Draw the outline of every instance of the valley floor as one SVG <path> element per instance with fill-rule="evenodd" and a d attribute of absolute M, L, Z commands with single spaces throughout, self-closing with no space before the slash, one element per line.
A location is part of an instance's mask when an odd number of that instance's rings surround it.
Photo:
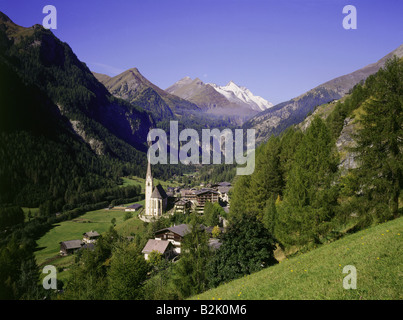
<path fill-rule="evenodd" d="M 112 210 L 102 209 L 100 210 L 92 211 L 72 220 L 62 222 L 56 225 L 37 241 L 37 250 L 35 253 L 36 261 L 40 268 L 48 264 L 53 265 L 59 269 L 58 279 L 62 280 L 68 276 L 68 268 L 74 261 L 74 255 L 60 256 L 60 242 L 69 240 L 82 239 L 83 233 L 94 230 L 101 234 L 105 232 L 112 226 L 111 221 L 114 217 L 116 219 L 115 228 L 121 236 L 130 236 L 131 232 L 136 232 L 143 228 L 143 222 L 137 218 L 137 213 L 133 213 L 133 217 L 125 221 L 123 219 L 126 213 L 124 210 Z M 139 201 L 140 204 L 145 201 Z"/>

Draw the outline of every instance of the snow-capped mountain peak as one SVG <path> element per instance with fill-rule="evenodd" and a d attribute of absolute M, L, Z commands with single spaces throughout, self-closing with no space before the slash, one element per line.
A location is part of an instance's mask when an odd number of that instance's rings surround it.
<path fill-rule="evenodd" d="M 238 86 L 235 82 L 231 80 L 226 86 L 219 86 L 215 84 L 210 83 L 211 86 L 218 92 L 226 97 L 230 101 L 243 106 L 247 106 L 252 109 L 259 112 L 267 109 L 272 107 L 274 105 L 260 96 L 255 96 L 250 90 L 245 87 Z"/>

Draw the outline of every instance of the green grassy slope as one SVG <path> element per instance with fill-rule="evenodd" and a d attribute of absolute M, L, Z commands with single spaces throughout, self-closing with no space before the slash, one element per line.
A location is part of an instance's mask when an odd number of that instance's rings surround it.
<path fill-rule="evenodd" d="M 285 260 L 281 263 L 245 277 L 225 284 L 194 297 L 192 299 L 216 300 L 221 299 L 257 299 L 372 299 L 403 299 L 403 217 L 345 237 L 337 241 L 301 255 Z M 342 273 L 345 265 L 352 265 L 356 267 L 357 273 L 357 289 L 347 290 L 343 288 L 343 278 L 348 275 Z"/>
<path fill-rule="evenodd" d="M 112 218 L 115 218 L 117 225 L 122 223 L 125 212 L 116 210 L 95 210 L 87 213 L 75 219 L 62 222 L 50 230 L 42 237 L 37 241 L 38 249 L 35 254 L 38 265 L 45 263 L 48 259 L 58 255 L 60 248 L 60 242 L 69 240 L 82 239 L 84 233 L 93 230 L 101 234 L 110 228 Z"/>
<path fill-rule="evenodd" d="M 112 218 L 116 218 L 116 223 L 115 230 L 122 236 L 129 236 L 133 233 L 137 234 L 145 232 L 144 223 L 138 218 L 135 212 L 134 217 L 124 221 L 123 218 L 126 212 L 118 210 L 95 210 L 87 213 L 75 219 L 63 222 L 57 225 L 49 231 L 37 241 L 38 249 L 35 253 L 37 264 L 41 267 L 48 264 L 53 265 L 58 268 L 58 279 L 63 281 L 67 280 L 70 275 L 69 268 L 74 264 L 75 255 L 59 256 L 60 242 L 62 241 L 78 239 L 82 239 L 82 234 L 88 231 L 93 230 L 97 231 L 101 234 L 105 232 L 110 228 Z"/>
<path fill-rule="evenodd" d="M 131 233 L 137 234 L 141 234 L 145 232 L 144 222 L 137 217 L 137 213 L 133 213 L 133 218 L 131 218 L 116 226 L 115 229 L 118 233 L 120 235 L 125 237 L 126 236 L 130 236 L 133 234 Z"/>

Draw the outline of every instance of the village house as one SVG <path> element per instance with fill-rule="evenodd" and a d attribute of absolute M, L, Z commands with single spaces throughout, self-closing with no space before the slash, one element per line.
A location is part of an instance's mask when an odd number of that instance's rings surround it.
<path fill-rule="evenodd" d="M 192 203 L 190 200 L 186 199 L 179 199 L 175 204 L 175 212 L 180 213 L 187 213 L 191 209 Z"/>
<path fill-rule="evenodd" d="M 188 234 L 191 230 L 189 225 L 185 224 L 181 224 L 179 225 L 162 229 L 155 232 L 155 239 L 149 239 L 146 245 L 142 251 L 146 260 L 148 261 L 149 255 L 152 251 L 156 251 L 160 253 L 167 259 L 169 259 L 175 256 L 180 255 L 181 251 L 181 245 L 186 234 Z M 218 239 L 212 238 L 212 233 L 213 227 L 207 227 L 200 225 L 203 230 L 208 233 L 210 237 L 208 245 L 214 250 L 218 249 L 221 245 L 221 241 Z M 221 233 L 224 233 L 224 228 L 220 228 Z"/>
<path fill-rule="evenodd" d="M 224 181 L 226 182 L 221 182 L 216 185 L 219 187 L 230 187 L 233 185 L 229 182 L 228 182 Z"/>
<path fill-rule="evenodd" d="M 75 253 L 77 251 L 83 249 L 88 249 L 92 250 L 95 248 L 95 244 L 100 235 L 97 231 L 90 231 L 83 234 L 83 239 L 81 240 L 71 240 L 60 242 L 60 255 L 64 256 Z"/>
<path fill-rule="evenodd" d="M 144 207 L 140 204 L 133 204 L 131 205 L 130 205 L 125 208 L 125 212 L 134 212 L 138 211 L 142 208 Z"/>
<path fill-rule="evenodd" d="M 231 188 L 231 186 L 219 186 L 217 189 L 219 196 L 222 202 L 228 203 L 229 201 L 229 192 Z"/>
<path fill-rule="evenodd" d="M 202 189 L 194 191 L 194 192 L 196 199 L 197 205 L 203 207 L 207 201 L 210 201 L 212 203 L 218 202 L 219 196 L 218 192 L 212 189 L 209 189 L 205 188 L 203 189 Z"/>
<path fill-rule="evenodd" d="M 194 191 L 195 199 L 193 202 L 195 206 L 195 211 L 200 214 L 203 214 L 204 210 L 204 207 L 207 201 L 214 203 L 219 201 L 219 196 L 218 192 L 212 189 L 203 188 L 205 189 L 203 189 L 198 190 Z"/>
<path fill-rule="evenodd" d="M 101 235 L 97 232 L 95 231 L 91 231 L 83 234 L 83 242 L 86 243 L 95 243 L 96 241 L 100 236 Z"/>
<path fill-rule="evenodd" d="M 194 188 L 190 189 L 181 189 L 180 192 L 181 199 L 186 199 L 191 201 L 195 200 L 196 196 L 195 198 L 194 190 L 195 191 L 197 190 Z"/>
<path fill-rule="evenodd" d="M 181 192 L 181 199 L 191 201 L 193 206 L 197 210 L 195 211 L 202 214 L 204 210 L 204 206 L 207 201 L 214 203 L 219 201 L 219 194 L 216 190 L 209 188 L 198 189 L 182 189 Z"/>
<path fill-rule="evenodd" d="M 169 259 L 176 255 L 175 254 L 174 247 L 170 241 L 165 240 L 149 239 L 142 252 L 144 255 L 145 260 L 149 260 L 149 255 L 154 251 L 160 253 L 165 259 Z"/>
<path fill-rule="evenodd" d="M 191 230 L 187 224 L 181 224 L 176 226 L 165 228 L 155 232 L 155 239 L 158 240 L 165 240 L 171 242 L 174 247 L 174 249 L 175 253 L 180 254 L 181 252 L 181 242 L 183 241 L 183 237 Z"/>
<path fill-rule="evenodd" d="M 180 192 L 181 188 L 177 187 L 169 187 L 171 186 L 167 187 L 166 194 L 167 192 L 168 197 L 178 197 L 180 196 Z"/>
<path fill-rule="evenodd" d="M 81 249 L 83 243 L 82 240 L 68 240 L 70 241 L 66 241 L 60 242 L 60 255 L 64 256 L 75 253 L 77 250 Z"/>

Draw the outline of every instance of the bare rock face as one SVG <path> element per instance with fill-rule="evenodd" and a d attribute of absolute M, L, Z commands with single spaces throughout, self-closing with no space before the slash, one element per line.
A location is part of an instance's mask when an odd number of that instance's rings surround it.
<path fill-rule="evenodd" d="M 105 146 L 104 145 L 101 141 L 94 138 L 88 136 L 85 131 L 83 125 L 79 122 L 81 121 L 74 120 L 70 120 L 73 129 L 76 133 L 78 135 L 86 142 L 97 155 L 103 155 L 104 153 Z"/>
<path fill-rule="evenodd" d="M 356 159 L 356 155 L 348 149 L 356 146 L 356 143 L 353 137 L 356 130 L 356 124 L 354 120 L 350 118 L 346 118 L 344 122 L 343 128 L 339 137 L 336 143 L 336 146 L 340 156 L 339 170 L 341 171 L 342 175 L 346 174 L 348 170 L 357 168 L 358 166 Z"/>

